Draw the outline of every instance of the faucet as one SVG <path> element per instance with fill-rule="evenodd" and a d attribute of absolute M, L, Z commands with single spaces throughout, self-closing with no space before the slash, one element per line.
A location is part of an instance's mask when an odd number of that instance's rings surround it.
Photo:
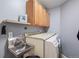
<path fill-rule="evenodd" d="M 22 34 L 23 39 L 22 37 L 23 40 L 23 43 L 26 43 L 26 38 L 25 34 Z"/>

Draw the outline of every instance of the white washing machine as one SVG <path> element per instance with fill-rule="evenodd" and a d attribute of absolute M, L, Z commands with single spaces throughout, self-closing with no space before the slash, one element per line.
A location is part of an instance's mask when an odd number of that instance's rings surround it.
<path fill-rule="evenodd" d="M 58 58 L 59 57 L 59 53 L 58 44 L 59 44 L 57 40 L 57 36 L 59 36 L 54 33 L 43 33 L 41 34 L 33 35 L 29 36 L 26 38 L 26 42 L 31 44 L 35 46 L 34 50 L 34 54 L 40 56 L 42 58 Z"/>

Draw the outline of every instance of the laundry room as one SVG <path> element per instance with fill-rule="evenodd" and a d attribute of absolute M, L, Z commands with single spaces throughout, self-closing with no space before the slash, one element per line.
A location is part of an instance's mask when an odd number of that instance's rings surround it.
<path fill-rule="evenodd" d="M 0 48 L 0 58 L 79 58 L 79 26 L 79 0 L 0 0 Z"/>

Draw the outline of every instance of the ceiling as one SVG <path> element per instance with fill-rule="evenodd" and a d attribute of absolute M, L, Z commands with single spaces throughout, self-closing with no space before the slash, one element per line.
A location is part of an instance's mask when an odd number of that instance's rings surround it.
<path fill-rule="evenodd" d="M 61 5 L 68 0 L 40 0 L 38 1 L 48 9 L 50 9 Z"/>

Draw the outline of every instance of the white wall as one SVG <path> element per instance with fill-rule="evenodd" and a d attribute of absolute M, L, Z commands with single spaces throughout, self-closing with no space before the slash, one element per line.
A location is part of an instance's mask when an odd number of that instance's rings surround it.
<path fill-rule="evenodd" d="M 50 16 L 50 28 L 49 26 L 48 32 L 60 33 L 60 14 L 61 10 L 60 7 L 56 7 L 58 8 L 51 9 L 48 11 Z"/>
<path fill-rule="evenodd" d="M 25 5 L 26 7 L 25 2 L 26 4 L 25 0 L 0 0 L 0 19 L 17 19 L 19 15 L 25 15 L 25 8 L 26 10 Z"/>
<path fill-rule="evenodd" d="M 62 6 L 62 13 L 61 11 L 62 16 L 61 14 L 62 18 L 61 21 L 62 19 L 61 24 L 61 32 L 62 44 L 63 52 L 65 56 L 70 57 L 78 57 L 79 59 L 79 40 L 77 39 L 77 35 L 79 28 L 79 0 L 70 0 Z"/>

